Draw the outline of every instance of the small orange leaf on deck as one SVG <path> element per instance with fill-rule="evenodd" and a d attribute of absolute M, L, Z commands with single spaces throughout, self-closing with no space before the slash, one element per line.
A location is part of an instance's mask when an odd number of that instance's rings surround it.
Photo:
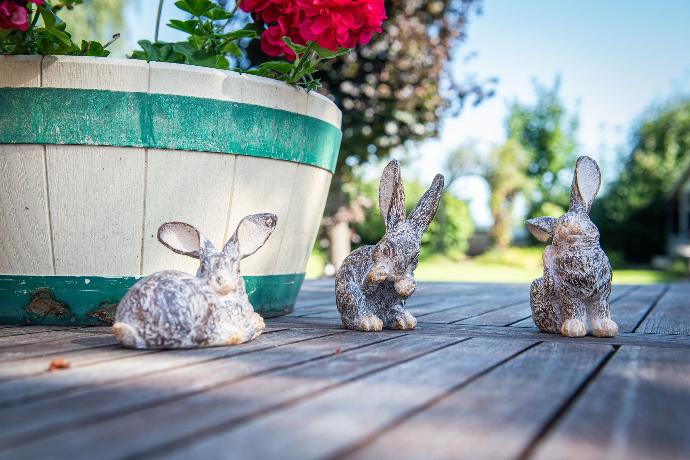
<path fill-rule="evenodd" d="M 342 353 L 341 347 L 337 347 L 335 351 L 335 354 L 338 355 Z"/>
<path fill-rule="evenodd" d="M 71 364 L 68 360 L 61 358 L 57 358 L 52 360 L 49 366 L 49 371 L 52 372 L 56 370 L 61 370 L 70 368 Z"/>

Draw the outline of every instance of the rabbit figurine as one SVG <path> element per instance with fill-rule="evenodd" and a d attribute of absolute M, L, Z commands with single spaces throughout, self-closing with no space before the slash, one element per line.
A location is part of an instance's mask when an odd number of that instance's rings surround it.
<path fill-rule="evenodd" d="M 593 201 L 600 187 L 601 175 L 597 163 L 589 157 L 583 155 L 577 159 L 571 191 L 570 208 L 561 218 L 542 217 L 527 220 L 527 227 L 536 238 L 543 242 L 552 239 L 552 244 L 546 247 L 543 255 L 544 275 L 531 284 L 530 299 L 533 319 L 538 328 L 548 333 L 560 333 L 565 336 L 576 337 L 584 336 L 589 331 L 592 335 L 600 337 L 615 337 L 618 331 L 618 325 L 611 320 L 609 297 L 611 290 L 612 271 L 609 261 L 599 242 L 599 231 L 588 215 Z"/>
<path fill-rule="evenodd" d="M 352 252 L 345 260 L 336 275 L 336 302 L 344 327 L 364 331 L 380 331 L 384 328 L 395 329 L 413 329 L 416 325 L 416 318 L 404 308 L 405 300 L 412 295 L 416 288 L 413 272 L 417 267 L 422 236 L 435 214 L 443 191 L 444 179 L 442 175 L 438 175 L 407 219 L 405 213 L 404 187 L 401 180 L 399 163 L 393 159 L 384 170 L 380 181 L 379 201 L 387 232 L 376 245 L 364 246 Z"/>
<path fill-rule="evenodd" d="M 264 322 L 261 316 L 254 311 L 248 299 L 240 272 L 240 260 L 254 253 L 260 248 L 275 229 L 278 217 L 269 213 L 251 215 L 244 218 L 221 252 L 217 251 L 209 240 L 193 226 L 178 222 L 164 223 L 158 230 L 158 240 L 174 252 L 199 259 L 201 263 L 195 277 L 181 271 L 161 271 L 141 279 L 130 289 L 119 303 L 113 328 L 116 338 L 123 346 L 131 348 L 186 348 L 237 344 L 249 341 L 261 334 L 264 329 Z"/>

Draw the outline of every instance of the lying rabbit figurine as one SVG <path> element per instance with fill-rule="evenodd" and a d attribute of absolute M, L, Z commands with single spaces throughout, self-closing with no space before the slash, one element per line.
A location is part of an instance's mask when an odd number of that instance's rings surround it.
<path fill-rule="evenodd" d="M 221 252 L 217 251 L 209 240 L 193 226 L 178 222 L 164 223 L 158 230 L 158 240 L 174 252 L 200 259 L 200 265 L 195 277 L 181 271 L 161 271 L 139 280 L 127 293 L 118 306 L 113 330 L 118 341 L 127 348 L 184 348 L 240 344 L 253 339 L 262 333 L 264 326 L 263 318 L 254 311 L 247 297 L 243 280 L 240 275 L 240 260 L 256 252 L 265 242 L 275 228 L 278 218 L 272 214 L 257 214 L 244 217 Z"/>
<path fill-rule="evenodd" d="M 542 217 L 528 220 L 527 227 L 535 237 L 544 242 L 552 237 L 552 244 L 546 247 L 543 256 L 544 276 L 536 280 L 531 285 L 530 300 L 534 322 L 542 331 L 576 337 L 584 336 L 589 328 L 590 333 L 599 337 L 615 337 L 618 331 L 618 325 L 611 320 L 609 297 L 611 290 L 612 271 L 608 258 L 600 246 L 598 229 L 588 216 L 592 203 L 600 187 L 601 177 L 597 163 L 585 155 L 577 160 L 572 186 L 570 208 L 561 218 Z"/>
<path fill-rule="evenodd" d="M 438 174 L 429 189 L 406 220 L 404 190 L 400 175 L 400 164 L 394 160 L 387 165 L 383 172 L 380 185 L 379 200 L 386 228 L 385 236 L 375 246 L 364 246 L 352 252 L 345 260 L 336 275 L 336 302 L 344 327 L 364 331 L 380 331 L 384 328 L 395 329 L 413 329 L 416 325 L 416 318 L 403 308 L 405 301 L 415 290 L 414 271 L 418 263 L 421 237 L 435 215 L 443 191 L 444 177 Z"/>

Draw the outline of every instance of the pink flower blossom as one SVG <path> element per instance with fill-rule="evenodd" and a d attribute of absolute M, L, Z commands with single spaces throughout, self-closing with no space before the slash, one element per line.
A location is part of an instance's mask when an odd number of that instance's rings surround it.
<path fill-rule="evenodd" d="M 16 29 L 24 32 L 27 31 L 30 25 L 29 20 L 29 15 L 28 4 L 33 3 L 39 5 L 44 5 L 45 0 L 0 0 L 0 29 Z"/>

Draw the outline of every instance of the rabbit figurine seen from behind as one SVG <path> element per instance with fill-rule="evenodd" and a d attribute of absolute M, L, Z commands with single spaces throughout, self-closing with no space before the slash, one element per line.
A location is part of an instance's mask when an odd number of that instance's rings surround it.
<path fill-rule="evenodd" d="M 180 271 L 161 271 L 139 280 L 127 293 L 119 303 L 113 328 L 117 340 L 127 348 L 185 348 L 239 344 L 253 339 L 262 333 L 264 326 L 263 318 L 254 311 L 248 299 L 240 272 L 240 260 L 256 252 L 265 242 L 275 228 L 278 219 L 275 215 L 266 213 L 247 216 L 242 220 L 222 251 L 218 252 L 213 245 L 200 231 L 188 224 L 177 222 L 162 224 L 158 231 L 158 240 L 174 252 L 199 259 L 200 264 L 196 277 Z"/>
<path fill-rule="evenodd" d="M 404 308 L 405 301 L 416 289 L 413 273 L 418 263 L 421 238 L 434 216 L 442 195 L 444 180 L 442 175 L 437 175 L 430 187 L 406 219 L 404 190 L 400 174 L 400 164 L 394 160 L 387 165 L 382 174 L 379 193 L 379 201 L 387 232 L 376 245 L 364 246 L 352 252 L 345 260 L 336 275 L 336 302 L 344 327 L 364 331 L 379 331 L 383 328 L 396 329 L 413 329 L 416 325 L 416 318 Z"/>
<path fill-rule="evenodd" d="M 543 331 L 571 337 L 585 336 L 588 331 L 593 335 L 600 337 L 614 337 L 618 331 L 617 324 L 611 320 L 609 300 L 612 275 L 610 263 L 599 242 L 599 231 L 588 215 L 593 201 L 600 187 L 601 176 L 597 162 L 586 156 L 581 156 L 577 161 L 572 185 L 570 208 L 561 218 L 542 217 L 528 220 L 527 227 L 535 237 L 544 242 L 552 238 L 552 244 L 546 247 L 543 255 L 544 275 L 531 284 L 530 300 L 534 322 Z"/>

